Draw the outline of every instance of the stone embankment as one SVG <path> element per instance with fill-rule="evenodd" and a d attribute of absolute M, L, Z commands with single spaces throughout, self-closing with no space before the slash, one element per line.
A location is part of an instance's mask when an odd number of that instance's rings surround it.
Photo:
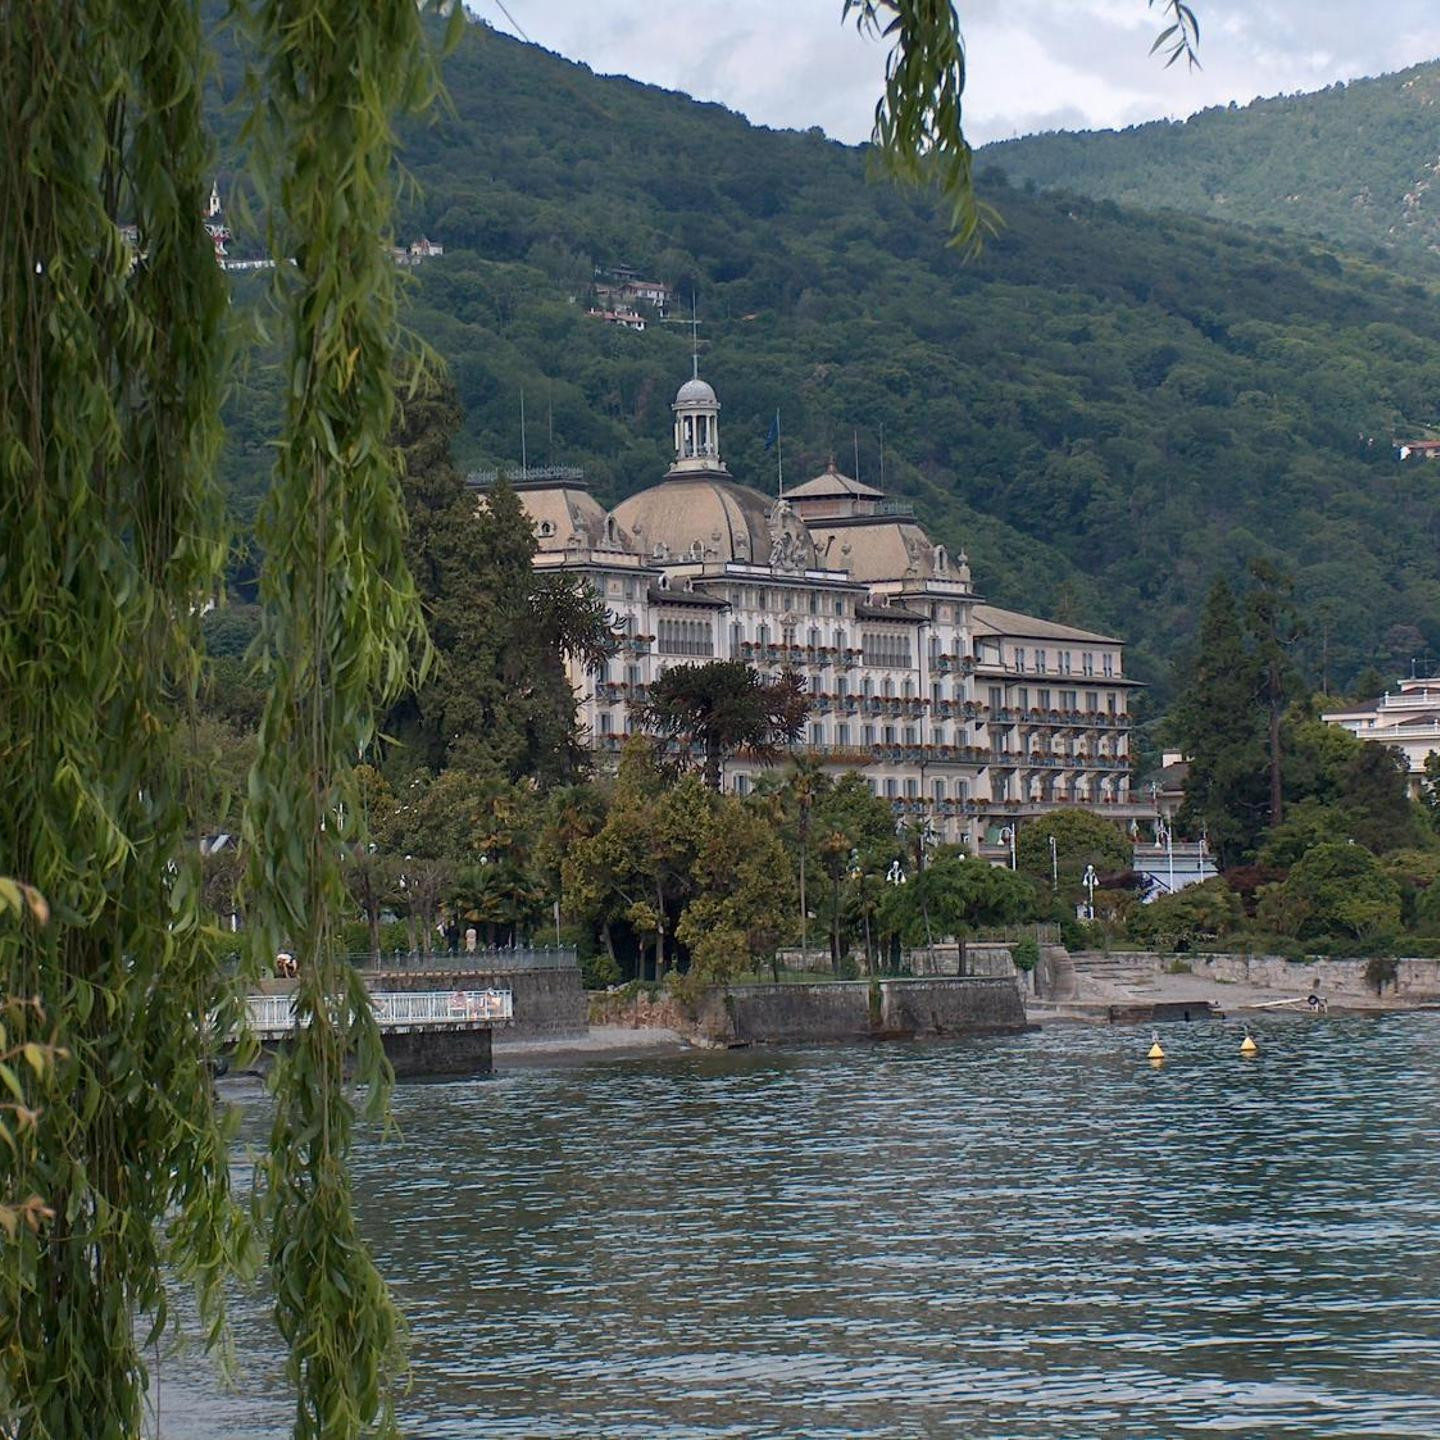
<path fill-rule="evenodd" d="M 730 986 L 706 991 L 692 1007 L 667 994 L 613 994 L 592 998 L 591 1024 L 662 1028 L 683 1034 L 694 1044 L 712 1046 L 801 1043 L 1016 1033 L 1028 1028 L 1024 1007 L 1014 977 L 957 977 L 953 976 Z"/>
<path fill-rule="evenodd" d="M 1395 963 L 1395 978 L 1378 994 L 1368 975 L 1366 959 L 1294 961 L 1277 956 L 1229 953 L 1179 955 L 1139 951 L 1076 952 L 1070 958 L 1074 979 L 1070 993 L 1056 992 L 1030 1006 L 1033 1018 L 1133 1018 L 1137 1006 L 1169 1007 L 1206 1004 L 1222 1012 L 1286 1008 L 1286 1002 L 1306 1002 L 1312 993 L 1332 1010 L 1388 1010 L 1440 1005 L 1440 960 L 1428 958 L 1399 959 Z"/>

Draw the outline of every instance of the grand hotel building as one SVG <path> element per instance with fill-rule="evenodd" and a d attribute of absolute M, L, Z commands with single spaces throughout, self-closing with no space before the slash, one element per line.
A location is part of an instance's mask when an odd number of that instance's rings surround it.
<path fill-rule="evenodd" d="M 1130 802 L 1129 693 L 1120 639 L 987 605 L 974 590 L 967 558 L 931 541 L 906 508 L 831 466 L 778 499 L 734 481 L 720 456 L 718 399 L 709 384 L 694 377 L 681 386 L 674 403 L 675 460 L 661 481 L 606 512 L 578 480 L 525 480 L 517 487 L 539 537 L 535 565 L 581 575 L 606 599 L 621 639 L 620 652 L 599 675 L 574 670 L 582 721 L 597 753 L 617 753 L 633 726 L 631 706 L 669 665 L 740 658 L 767 674 L 792 666 L 805 677 L 814 702 L 802 748 L 839 772 L 855 770 L 903 816 L 929 817 L 939 835 L 999 859 L 1017 820 L 1072 804 L 1131 820 L 1151 812 Z M 762 766 L 742 755 L 726 762 L 725 785 L 744 794 Z"/>

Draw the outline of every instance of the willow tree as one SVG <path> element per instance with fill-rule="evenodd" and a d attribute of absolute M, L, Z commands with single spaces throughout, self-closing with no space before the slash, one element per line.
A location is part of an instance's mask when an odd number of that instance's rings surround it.
<path fill-rule="evenodd" d="M 0 869 L 37 888 L 50 904 L 48 924 L 32 909 L 0 928 L 8 1144 L 0 1174 L 0 1430 L 34 1440 L 137 1436 L 147 1380 L 143 1355 L 166 1318 L 165 1267 L 197 1282 L 210 1337 L 218 1335 L 222 1281 L 247 1246 L 247 1227 L 229 1195 L 227 1142 L 206 1065 L 237 1010 L 203 923 L 181 741 L 198 683 L 200 602 L 218 586 L 226 545 L 214 474 L 228 301 L 201 213 L 213 170 L 201 106 L 207 51 L 194 0 L 61 0 L 0 7 L 0 328 L 7 339 L 0 395 L 0 751 L 8 792 L 0 817 Z M 262 537 L 267 553 L 261 659 L 269 689 L 245 824 L 253 858 L 248 914 L 258 954 L 284 939 L 306 958 L 295 1006 L 304 1025 L 274 1079 L 276 1118 L 261 1179 L 278 1324 L 290 1347 L 296 1436 L 340 1437 L 387 1425 L 397 1320 L 354 1224 L 345 1162 L 354 1116 L 343 1081 L 349 1057 L 373 1104 L 383 1103 L 385 1067 L 368 1001 L 335 956 L 341 847 L 354 841 L 349 768 L 371 735 L 376 708 L 401 687 L 423 632 L 401 550 L 403 526 L 389 445 L 395 282 L 387 247 L 393 185 L 391 117 L 427 95 L 420 22 L 412 0 L 261 0 L 251 12 L 258 80 L 257 179 L 269 200 L 282 320 L 289 327 L 289 397 Z"/>
<path fill-rule="evenodd" d="M 213 475 L 227 340 L 227 296 L 200 213 L 212 179 L 201 94 L 208 62 L 198 0 L 0 0 L 0 770 L 8 787 L 1 814 L 0 994 L 0 1431 L 28 1440 L 119 1440 L 140 1434 L 147 1376 L 143 1356 L 165 1322 L 167 1272 L 195 1282 L 210 1338 L 219 1337 L 223 1280 L 247 1249 L 249 1231 L 229 1192 L 226 1131 L 211 1095 L 208 1060 L 240 1009 L 203 923 L 182 739 L 198 686 L 200 603 L 218 587 L 226 543 Z M 346 1160 L 355 1119 L 347 1069 L 383 1107 L 388 1075 L 366 994 L 336 955 L 335 923 L 345 904 L 340 857 L 360 842 L 352 765 L 373 737 L 375 716 L 405 685 L 422 638 L 390 445 L 396 320 L 389 238 L 394 115 L 427 100 L 431 84 L 414 0 L 235 0 L 252 33 L 256 189 L 268 218 L 289 379 L 274 482 L 262 521 L 264 622 L 256 656 L 268 691 L 243 824 L 251 859 L 247 915 L 257 963 L 283 940 L 302 959 L 293 1050 L 274 1072 L 275 1119 L 259 1182 L 279 1328 L 289 1346 L 297 1438 L 333 1440 L 391 1428 L 397 1317 L 354 1224 Z M 969 159 L 959 122 L 965 65 L 949 0 L 848 0 L 844 12 L 894 40 L 875 139 L 896 172 L 937 176 L 953 196 L 958 232 L 973 235 Z"/>

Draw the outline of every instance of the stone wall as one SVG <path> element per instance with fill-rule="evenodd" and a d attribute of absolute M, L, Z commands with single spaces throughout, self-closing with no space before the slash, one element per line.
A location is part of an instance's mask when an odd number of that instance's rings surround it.
<path fill-rule="evenodd" d="M 387 1032 L 384 1036 L 384 1048 L 398 1078 L 429 1076 L 469 1076 L 489 1073 L 492 1069 L 492 1031 L 488 1029 L 449 1030 L 436 1029 L 410 1032 Z"/>
<path fill-rule="evenodd" d="M 1192 974 L 1203 978 L 1279 990 L 1304 997 L 1313 986 L 1326 999 L 1349 996 L 1375 995 L 1365 979 L 1366 959 L 1291 961 L 1279 956 L 1220 953 L 1161 954 L 1154 952 L 1111 952 L 1139 972 L 1160 972 L 1177 960 L 1190 967 Z M 1402 958 L 1397 960 L 1397 984 L 1386 987 L 1385 996 L 1416 1001 L 1440 1001 L 1440 958 Z M 1073 958 L 1082 968 L 1087 960 L 1105 958 L 1102 952 L 1077 952 Z"/>
<path fill-rule="evenodd" d="M 495 1044 L 545 1037 L 583 1036 L 588 1030 L 587 1000 L 578 969 L 569 967 L 522 971 L 458 970 L 375 972 L 366 977 L 372 990 L 511 990 L 513 997 L 513 1024 L 495 1031 Z"/>
<path fill-rule="evenodd" d="M 734 986 L 707 994 L 699 1008 L 696 1028 L 714 1044 L 789 1043 L 895 1037 L 1014 1033 L 1027 1029 L 1023 1005 L 1014 978 L 936 977 L 928 978 L 801 984 Z"/>

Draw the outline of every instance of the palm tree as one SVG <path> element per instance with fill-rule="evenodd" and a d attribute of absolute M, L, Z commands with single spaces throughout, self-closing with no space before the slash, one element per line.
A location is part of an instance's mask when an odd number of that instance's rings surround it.
<path fill-rule="evenodd" d="M 664 738 L 700 747 L 704 754 L 704 778 L 709 787 L 719 791 L 724 757 L 742 748 L 750 750 L 760 761 L 773 761 L 783 746 L 799 740 L 810 708 L 802 677 L 788 669 L 773 681 L 765 680 L 743 661 L 719 660 L 700 665 L 672 667 L 649 687 L 649 699 L 639 710 L 642 725 Z"/>

